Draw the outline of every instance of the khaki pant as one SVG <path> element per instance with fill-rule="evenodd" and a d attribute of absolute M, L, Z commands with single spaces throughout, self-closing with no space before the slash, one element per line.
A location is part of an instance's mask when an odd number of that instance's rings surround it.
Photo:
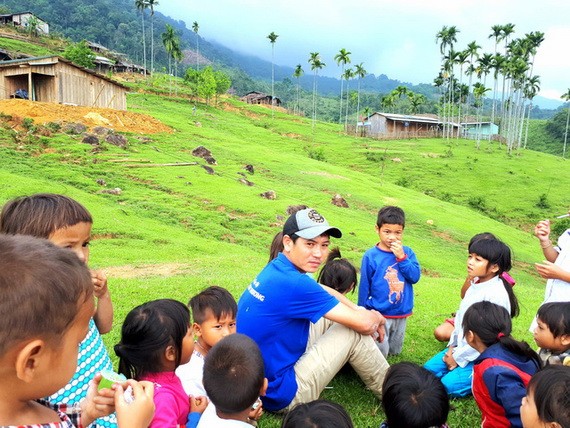
<path fill-rule="evenodd" d="M 298 386 L 297 392 L 291 403 L 281 411 L 290 410 L 295 404 L 308 402 L 318 399 L 321 393 L 334 377 L 348 361 L 369 389 L 379 398 L 381 397 L 383 380 L 389 366 L 371 336 L 362 335 L 340 324 L 321 318 L 317 323 L 311 326 L 307 348 L 305 352 L 295 365 L 294 369 Z"/>

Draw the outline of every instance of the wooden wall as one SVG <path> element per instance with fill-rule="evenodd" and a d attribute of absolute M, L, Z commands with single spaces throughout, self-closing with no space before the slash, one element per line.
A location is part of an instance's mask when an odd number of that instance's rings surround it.
<path fill-rule="evenodd" d="M 71 104 L 92 107 L 100 107 L 126 110 L 126 88 L 115 84 L 98 76 L 85 71 L 70 64 L 54 59 L 47 58 L 38 61 L 30 66 L 27 62 L 8 64 L 2 67 L 0 62 L 0 98 L 9 98 L 18 89 L 27 89 L 31 99 L 36 101 Z M 32 88 L 28 84 L 31 74 Z"/>

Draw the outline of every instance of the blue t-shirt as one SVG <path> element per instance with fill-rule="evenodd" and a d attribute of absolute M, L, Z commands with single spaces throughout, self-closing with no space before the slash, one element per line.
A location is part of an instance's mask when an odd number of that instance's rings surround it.
<path fill-rule="evenodd" d="M 286 407 L 295 396 L 297 389 L 294 366 L 306 349 L 308 338 L 310 322 L 316 322 L 339 303 L 337 299 L 325 291 L 315 280 L 300 272 L 281 252 L 277 258 L 270 262 L 252 282 L 244 292 L 238 302 L 237 331 L 251 337 L 260 347 L 265 366 L 265 375 L 268 380 L 268 388 L 266 396 L 262 397 L 263 405 L 267 410 L 276 411 Z"/>
<path fill-rule="evenodd" d="M 361 278 L 358 293 L 358 305 L 379 311 L 382 315 L 388 318 L 402 318 L 412 315 L 414 300 L 412 284 L 418 283 L 420 277 L 420 266 L 414 253 L 408 246 L 402 247 L 407 257 L 398 263 L 395 255 L 389 251 L 385 251 L 375 246 L 364 253 L 361 268 Z"/>

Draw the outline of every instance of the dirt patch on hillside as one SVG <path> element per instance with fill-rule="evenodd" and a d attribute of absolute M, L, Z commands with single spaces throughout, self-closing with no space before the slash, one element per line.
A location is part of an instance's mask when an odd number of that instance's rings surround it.
<path fill-rule="evenodd" d="M 103 270 L 109 279 L 116 278 L 127 279 L 158 276 L 165 277 L 187 274 L 193 271 L 192 267 L 188 264 L 176 263 L 166 263 L 164 264 L 130 265 L 119 266 L 104 268 Z"/>
<path fill-rule="evenodd" d="M 172 129 L 151 116 L 132 112 L 112 109 L 91 107 L 75 106 L 15 99 L 0 100 L 0 112 L 13 118 L 8 121 L 12 127 L 17 129 L 21 126 L 23 118 L 32 118 L 35 125 L 52 122 L 61 124 L 70 123 L 81 123 L 90 128 L 100 126 L 107 127 L 119 132 L 129 132 L 141 134 L 151 134 L 165 132 L 172 133 Z"/>

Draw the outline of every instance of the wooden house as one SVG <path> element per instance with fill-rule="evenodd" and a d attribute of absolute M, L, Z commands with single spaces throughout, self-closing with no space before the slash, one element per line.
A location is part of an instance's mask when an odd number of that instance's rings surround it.
<path fill-rule="evenodd" d="M 0 15 L 0 25 L 12 25 L 20 28 L 27 29 L 28 25 L 30 19 L 35 18 L 37 23 L 36 30 L 38 34 L 47 35 L 49 34 L 49 24 L 32 13 L 30 12 L 19 12 L 21 13 L 10 14 L 6 14 Z"/>
<path fill-rule="evenodd" d="M 121 110 L 126 110 L 126 97 L 127 87 L 93 71 L 76 65 L 66 59 L 56 56 L 47 56 L 6 61 L 0 61 L 0 99 L 13 98 L 17 91 L 27 93 L 30 100 L 75 105 L 110 108 Z"/>
<path fill-rule="evenodd" d="M 261 92 L 253 91 L 246 94 L 239 99 L 249 104 L 257 104 L 272 105 L 272 96 Z M 281 100 L 277 97 L 273 97 L 273 105 L 277 106 L 281 106 Z"/>

